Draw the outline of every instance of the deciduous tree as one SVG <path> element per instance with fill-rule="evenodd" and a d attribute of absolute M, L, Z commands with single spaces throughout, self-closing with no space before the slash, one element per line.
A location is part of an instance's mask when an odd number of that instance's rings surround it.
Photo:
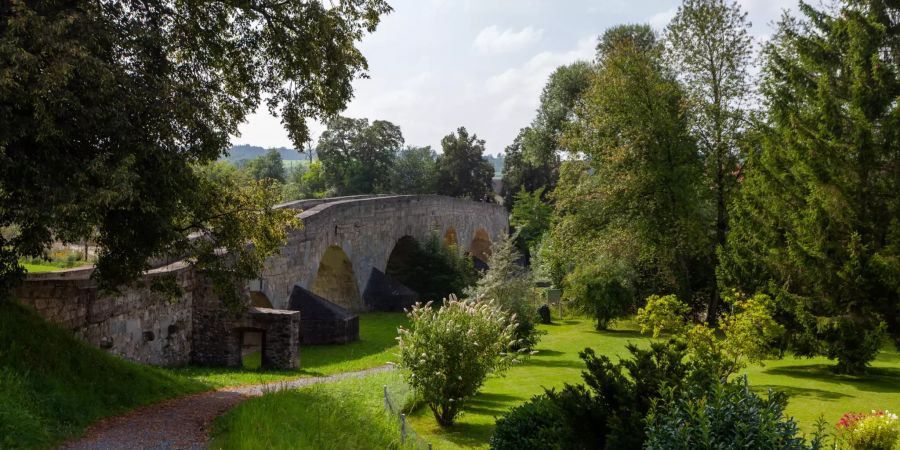
<path fill-rule="evenodd" d="M 320 159 L 325 177 L 330 186 L 340 195 L 367 194 L 386 192 L 389 190 L 391 171 L 395 158 L 404 141 L 400 128 L 388 121 L 376 120 L 370 124 L 368 119 L 355 119 L 343 117 L 336 117 L 328 122 L 327 128 L 319 138 L 316 151 Z"/>
<path fill-rule="evenodd" d="M 478 139 L 476 134 L 470 135 L 464 127 L 460 127 L 456 133 L 452 133 L 444 137 L 441 142 L 443 153 L 437 158 L 437 167 L 438 193 L 444 195 L 469 198 L 478 201 L 489 201 L 493 195 L 492 180 L 494 173 L 494 168 L 484 157 L 485 141 Z"/>
<path fill-rule="evenodd" d="M 665 40 L 668 59 L 677 70 L 686 90 L 692 128 L 704 163 L 704 173 L 715 204 L 715 246 L 725 247 L 728 228 L 727 209 L 737 188 L 742 160 L 740 153 L 742 135 L 748 124 L 747 107 L 752 92 L 748 72 L 753 50 L 748 32 L 750 24 L 739 5 L 729 0 L 684 0 L 666 30 Z M 719 310 L 719 289 L 712 289 L 707 310 L 708 321 L 714 324 Z"/>
<path fill-rule="evenodd" d="M 196 194 L 212 188 L 194 169 L 196 164 L 214 161 L 228 149 L 230 137 L 264 97 L 271 112 L 279 115 L 297 149 L 309 136 L 305 118 L 324 118 L 340 112 L 351 96 L 353 79 L 365 73 L 366 61 L 354 44 L 367 32 L 372 32 L 389 7 L 383 0 L 348 0 L 335 4 L 309 0 L 231 2 L 135 0 L 109 2 L 48 0 L 38 1 L 15 0 L 0 2 L 0 228 L 15 227 L 16 233 L 0 237 L 0 293 L 5 294 L 22 273 L 18 258 L 39 255 L 55 239 L 76 243 L 94 229 L 100 250 L 95 277 L 107 288 L 133 279 L 148 267 L 148 257 L 161 254 L 216 250 L 216 245 L 197 247 L 186 236 L 208 230 L 233 256 L 244 257 L 246 242 L 218 226 L 252 227 L 250 210 L 210 207 L 214 194 Z M 217 197 L 226 200 L 232 193 L 255 203 L 255 212 L 269 203 L 268 195 L 226 191 Z M 268 246 L 255 246 L 258 256 Z"/>

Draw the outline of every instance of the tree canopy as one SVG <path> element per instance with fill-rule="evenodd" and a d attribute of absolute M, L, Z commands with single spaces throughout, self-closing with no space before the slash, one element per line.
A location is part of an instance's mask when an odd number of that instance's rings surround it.
<path fill-rule="evenodd" d="M 37 2 L 15 0 L 0 3 L 0 229 L 0 292 L 5 293 L 20 275 L 19 257 L 40 255 L 52 240 L 76 241 L 94 231 L 100 250 L 95 277 L 108 288 L 137 277 L 147 266 L 150 255 L 179 254 L 186 250 L 209 252 L 215 247 L 196 248 L 186 236 L 202 230 L 213 239 L 222 238 L 231 254 L 242 255 L 247 241 L 233 240 L 226 217 L 248 220 L 248 210 L 216 207 L 205 200 L 230 198 L 227 194 L 197 195 L 212 187 L 194 170 L 195 165 L 213 161 L 226 151 L 239 126 L 264 98 L 269 110 L 279 115 L 297 149 L 308 139 L 307 118 L 326 118 L 340 111 L 351 97 L 353 79 L 365 74 L 366 61 L 355 45 L 365 33 L 372 32 L 390 8 L 383 0 L 348 0 L 334 4 L 311 0 L 289 0 L 277 2 L 125 1 L 110 2 L 49 0 Z M 270 197 L 247 195 L 255 211 L 267 210 Z M 257 252 L 270 247 L 257 244 Z"/>
<path fill-rule="evenodd" d="M 492 183 L 494 168 L 484 157 L 485 141 L 478 139 L 476 134 L 470 135 L 466 128 L 460 127 L 457 131 L 446 136 L 441 141 L 443 153 L 437 158 L 437 171 L 438 193 L 444 195 L 456 197 L 465 197 L 478 201 L 486 201 L 491 199 L 493 194 Z"/>
<path fill-rule="evenodd" d="M 320 137 L 316 149 L 320 159 L 325 177 L 330 186 L 340 195 L 367 194 L 385 192 L 389 189 L 391 170 L 396 156 L 404 141 L 400 128 L 391 122 L 377 119 L 370 124 L 368 119 L 355 119 L 343 117 L 336 117 L 328 122 L 327 128 Z"/>
<path fill-rule="evenodd" d="M 802 354 L 823 354 L 837 359 L 840 371 L 860 373 L 875 356 L 883 341 L 885 321 L 896 339 L 900 334 L 900 182 L 900 91 L 898 38 L 900 10 L 892 1 L 846 1 L 835 11 L 822 11 L 801 3 L 802 18 L 784 17 L 772 42 L 766 46 L 763 91 L 766 107 L 766 122 L 759 127 L 759 151 L 750 153 L 741 194 L 732 211 L 733 227 L 720 271 L 724 282 L 749 292 L 765 290 L 772 291 L 795 333 L 791 344 Z"/>

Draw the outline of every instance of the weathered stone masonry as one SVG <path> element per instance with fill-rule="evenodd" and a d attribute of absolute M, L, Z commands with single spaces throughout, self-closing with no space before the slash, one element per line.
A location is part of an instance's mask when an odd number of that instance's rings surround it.
<path fill-rule="evenodd" d="M 207 279 L 187 264 L 175 263 L 150 270 L 142 280 L 113 294 L 101 294 L 90 278 L 92 267 L 32 275 L 14 293 L 21 303 L 31 307 L 48 320 L 70 330 L 87 342 L 124 358 L 146 364 L 171 366 L 192 363 L 233 366 L 239 364 L 243 332 L 262 333 L 262 362 L 267 367 L 289 368 L 298 367 L 301 312 L 264 308 L 249 308 L 244 314 L 232 315 L 222 308 Z M 372 308 L 369 297 L 375 290 L 366 291 L 371 273 L 384 272 L 389 257 L 397 242 L 408 235 L 420 241 L 435 233 L 458 243 L 462 252 L 483 253 L 486 239 L 494 240 L 508 230 L 507 215 L 502 206 L 437 196 L 360 196 L 348 198 L 298 201 L 280 206 L 299 210 L 305 227 L 291 232 L 287 244 L 280 254 L 268 259 L 261 279 L 255 282 L 258 291 L 266 296 L 276 308 L 288 308 L 290 294 L 296 284 L 350 311 L 360 311 Z M 168 298 L 148 288 L 154 277 L 173 275 L 182 293 L 177 299 Z M 338 343 L 354 335 L 351 317 L 340 334 L 318 329 L 317 334 L 340 336 L 330 340 Z M 319 320 L 313 324 L 321 328 L 326 321 Z M 340 298 L 330 298 L 322 293 L 331 293 Z"/>
<path fill-rule="evenodd" d="M 180 298 L 170 299 L 150 290 L 140 282 L 131 287 L 123 288 L 119 294 L 101 295 L 90 277 L 93 268 L 30 275 L 25 283 L 13 292 L 20 303 L 30 306 L 46 319 L 72 331 L 86 342 L 133 361 L 156 365 L 183 365 L 191 361 L 192 319 L 192 308 L 195 294 L 196 274 L 189 266 L 178 265 L 153 270 L 141 281 L 150 282 L 155 277 L 165 274 L 174 275 L 182 294 Z"/>

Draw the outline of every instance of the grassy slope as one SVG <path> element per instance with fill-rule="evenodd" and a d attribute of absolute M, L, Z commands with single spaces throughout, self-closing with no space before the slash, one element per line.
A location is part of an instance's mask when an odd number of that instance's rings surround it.
<path fill-rule="evenodd" d="M 80 433 L 86 425 L 100 418 L 122 412 L 139 405 L 207 389 L 202 383 L 178 377 L 159 369 L 133 364 L 76 341 L 66 332 L 46 323 L 33 313 L 18 305 L 7 303 L 0 305 L 0 404 L 0 448 L 43 448 Z"/>
<path fill-rule="evenodd" d="M 168 369 L 171 373 L 217 387 L 233 385 L 265 383 L 307 376 L 317 376 L 364 369 L 382 365 L 394 359 L 397 346 L 395 338 L 397 327 L 408 323 L 404 313 L 368 313 L 360 316 L 360 340 L 353 343 L 338 345 L 300 346 L 301 369 L 293 371 L 262 371 L 245 368 L 211 368 L 191 366 L 184 368 Z"/>
<path fill-rule="evenodd" d="M 247 401 L 227 413 L 216 421 L 214 430 L 215 438 L 209 448 L 218 449 L 292 449 L 303 448 L 328 450 L 406 448 L 400 445 L 399 425 L 385 413 L 381 394 L 383 386 L 388 386 L 396 402 L 404 402 L 408 395 L 405 386 L 397 373 L 379 373 L 364 378 L 343 380 L 330 384 L 316 385 L 298 390 L 283 391 Z"/>
<path fill-rule="evenodd" d="M 589 320 L 569 320 L 557 325 L 542 327 L 550 333 L 544 336 L 538 348 L 539 354 L 523 365 L 512 368 L 504 377 L 489 379 L 479 394 L 468 404 L 456 425 L 448 430 L 438 427 L 427 408 L 420 408 L 411 418 L 412 426 L 437 449 L 485 448 L 494 426 L 495 418 L 514 406 L 541 392 L 543 387 L 557 387 L 566 382 L 579 383 L 583 364 L 577 353 L 587 345 L 606 355 L 625 355 L 627 342 L 646 343 L 646 339 L 637 333 L 630 323 L 620 323 L 613 331 L 595 332 Z M 882 352 L 869 375 L 861 378 L 837 376 L 828 371 L 828 361 L 824 359 L 788 359 L 768 362 L 765 367 L 752 367 L 747 371 L 750 382 L 755 388 L 763 390 L 770 388 L 787 391 L 791 395 L 787 413 L 797 418 L 802 428 L 809 431 L 819 414 L 824 414 L 828 423 L 836 423 L 842 413 L 849 410 L 866 411 L 873 409 L 900 409 L 900 356 L 892 347 Z"/>

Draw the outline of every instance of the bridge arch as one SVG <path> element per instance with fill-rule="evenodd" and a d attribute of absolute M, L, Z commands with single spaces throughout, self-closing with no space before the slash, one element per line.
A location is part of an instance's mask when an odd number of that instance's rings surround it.
<path fill-rule="evenodd" d="M 351 260 L 340 246 L 330 245 L 325 251 L 320 260 L 317 272 L 311 287 L 312 292 L 348 310 L 355 311 L 363 309 L 363 302 L 357 282 L 357 277 Z"/>
<path fill-rule="evenodd" d="M 443 243 L 445 247 L 459 246 L 458 240 L 457 233 L 455 228 L 451 226 L 452 227 L 448 227 L 443 237 Z"/>
<path fill-rule="evenodd" d="M 413 237 L 409 235 L 405 235 L 396 241 L 386 262 L 384 272 L 388 275 L 398 280 L 402 283 L 406 283 L 412 271 L 415 267 L 416 262 L 415 258 L 419 247 L 419 242 Z"/>
<path fill-rule="evenodd" d="M 479 228 L 475 231 L 473 239 L 469 247 L 469 252 L 472 257 L 479 262 L 483 263 L 486 266 L 489 260 L 491 253 L 491 240 L 488 231 L 483 228 Z"/>

